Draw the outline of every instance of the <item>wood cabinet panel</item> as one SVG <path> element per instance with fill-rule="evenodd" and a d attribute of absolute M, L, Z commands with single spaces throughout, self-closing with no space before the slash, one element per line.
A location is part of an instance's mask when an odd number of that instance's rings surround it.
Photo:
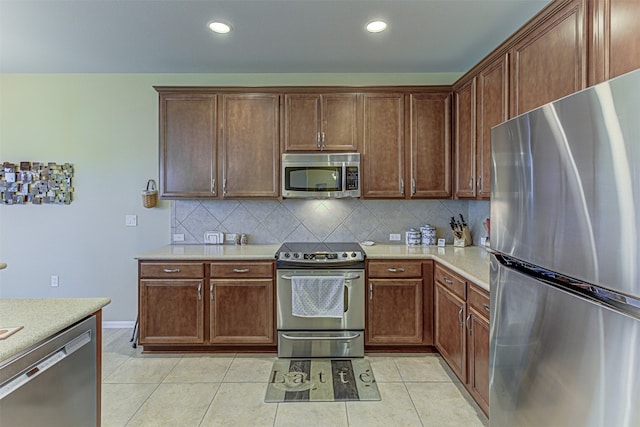
<path fill-rule="evenodd" d="M 397 261 L 382 261 L 376 260 L 370 262 L 368 266 L 368 273 L 370 278 L 418 278 L 422 277 L 422 263 L 419 261 L 407 261 L 403 260 Z"/>
<path fill-rule="evenodd" d="M 475 198 L 476 154 L 476 78 L 474 77 L 454 92 L 455 112 L 455 198 Z"/>
<path fill-rule="evenodd" d="M 216 124 L 217 98 L 215 94 L 160 94 L 160 163 L 159 196 L 165 198 L 210 198 L 216 195 L 215 181 L 216 175 L 216 157 L 217 153 Z"/>
<path fill-rule="evenodd" d="M 470 308 L 467 321 L 468 338 L 468 362 L 469 366 L 468 379 L 468 387 L 470 392 L 483 411 L 488 415 L 489 409 L 489 382 L 490 336 L 488 319 L 483 316 L 472 308 Z"/>
<path fill-rule="evenodd" d="M 358 151 L 358 131 L 357 127 L 358 95 L 354 93 L 312 94 L 295 93 L 285 95 L 285 112 L 284 151 L 312 151 L 317 150 L 340 151 Z"/>
<path fill-rule="evenodd" d="M 508 116 L 508 53 L 498 57 L 478 74 L 477 81 L 476 136 L 476 191 L 477 199 L 490 199 L 491 167 L 491 128 L 507 120 Z"/>
<path fill-rule="evenodd" d="M 515 116 L 580 90 L 586 87 L 587 50 L 586 0 L 574 0 L 547 17 L 540 24 L 515 45 L 511 51 L 511 117 Z"/>
<path fill-rule="evenodd" d="M 466 300 L 466 282 L 464 279 L 441 266 L 437 264 L 435 267 L 435 281 L 440 283 L 444 287 L 457 296 L 462 300 Z"/>
<path fill-rule="evenodd" d="M 371 93 L 364 95 L 364 133 L 362 152 L 363 188 L 362 196 L 370 198 L 404 198 L 404 158 L 405 154 L 404 143 L 404 93 Z"/>
<path fill-rule="evenodd" d="M 204 301 L 202 295 L 204 284 L 204 280 L 152 279 L 141 279 L 139 289 L 140 293 L 139 314 L 139 341 L 141 345 L 151 344 L 202 344 L 204 340 Z"/>
<path fill-rule="evenodd" d="M 439 282 L 435 282 L 434 304 L 435 316 L 435 345 L 454 373 L 459 377 L 462 382 L 466 382 L 467 377 L 466 361 L 467 363 L 466 337 L 466 333 L 464 325 L 464 320 L 466 316 L 466 306 L 465 301 L 452 293 Z"/>
<path fill-rule="evenodd" d="M 223 190 L 222 196 L 226 198 L 253 197 L 277 197 L 279 193 L 279 162 L 280 156 L 279 143 L 279 112 L 280 96 L 276 94 L 222 94 L 221 123 L 221 159 L 220 166 L 222 170 Z"/>
<path fill-rule="evenodd" d="M 218 279 L 211 279 L 210 292 L 211 304 L 210 339 L 213 344 L 275 344 L 274 322 L 273 279 L 265 279 L 225 280 Z"/>
<path fill-rule="evenodd" d="M 412 198 L 451 198 L 451 96 L 449 92 L 442 93 L 414 94 L 409 95 L 410 115 L 410 140 L 411 190 L 410 194 Z"/>
<path fill-rule="evenodd" d="M 422 261 L 423 294 L 423 344 L 425 345 L 434 346 L 434 272 L 435 262 L 431 260 Z"/>
<path fill-rule="evenodd" d="M 594 0 L 588 3 L 592 8 L 592 45 L 590 51 L 590 71 L 589 84 L 592 85 L 640 68 L 640 32 L 637 27 L 640 20 L 640 2 L 636 0 Z"/>
<path fill-rule="evenodd" d="M 366 345 L 422 345 L 423 338 L 422 334 L 423 320 L 422 279 L 369 279 L 369 296 L 366 329 Z"/>
<path fill-rule="evenodd" d="M 202 278 L 204 275 L 204 263 L 178 263 L 164 262 L 160 263 L 156 262 L 140 262 L 140 278 Z"/>
<path fill-rule="evenodd" d="M 210 276 L 218 278 L 243 279 L 248 278 L 273 278 L 274 274 L 273 266 L 273 262 L 257 262 L 253 263 L 245 262 L 240 263 L 236 262 L 216 262 L 214 263 L 210 263 Z"/>

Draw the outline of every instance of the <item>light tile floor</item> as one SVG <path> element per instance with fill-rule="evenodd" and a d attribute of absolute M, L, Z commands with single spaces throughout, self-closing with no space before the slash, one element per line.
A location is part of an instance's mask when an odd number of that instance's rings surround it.
<path fill-rule="evenodd" d="M 134 350 L 129 341 L 131 329 L 104 329 L 103 337 L 102 425 L 106 427 L 119 426 L 239 426 L 243 427 L 328 426 L 406 427 L 421 426 L 488 426 L 488 420 L 472 400 L 440 356 L 431 354 L 423 355 L 377 354 L 368 356 L 383 400 L 375 402 L 265 403 L 264 398 L 268 379 L 275 356 L 271 354 L 142 355 L 140 348 Z"/>

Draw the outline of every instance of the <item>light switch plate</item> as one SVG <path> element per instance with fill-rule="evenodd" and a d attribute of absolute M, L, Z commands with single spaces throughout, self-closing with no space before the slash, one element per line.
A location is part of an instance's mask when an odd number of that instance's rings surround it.
<path fill-rule="evenodd" d="M 128 226 L 137 226 L 137 215 L 125 215 L 125 225 Z"/>
<path fill-rule="evenodd" d="M 401 234 L 395 234 L 393 233 L 389 235 L 389 240 L 392 241 L 400 241 L 401 239 Z"/>

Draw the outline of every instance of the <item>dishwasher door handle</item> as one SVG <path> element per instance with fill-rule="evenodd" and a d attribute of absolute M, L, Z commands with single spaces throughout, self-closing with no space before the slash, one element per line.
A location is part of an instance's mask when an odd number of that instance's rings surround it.
<path fill-rule="evenodd" d="M 358 333 L 347 336 L 293 336 L 286 334 L 282 334 L 282 337 L 291 340 L 343 340 L 341 341 L 348 340 L 352 340 L 357 338 L 361 335 Z"/>
<path fill-rule="evenodd" d="M 358 275 L 348 275 L 344 276 L 344 281 L 349 281 L 358 279 L 362 276 Z M 284 274 L 280 276 L 281 278 L 287 280 L 291 280 L 293 276 L 291 275 Z M 304 277 L 304 275 L 296 275 L 296 277 Z M 322 277 L 320 276 L 308 276 L 311 277 Z"/>

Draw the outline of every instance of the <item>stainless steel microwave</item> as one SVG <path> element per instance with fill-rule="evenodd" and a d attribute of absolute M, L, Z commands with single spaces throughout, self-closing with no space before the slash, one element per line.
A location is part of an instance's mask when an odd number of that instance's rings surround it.
<path fill-rule="evenodd" d="M 287 198 L 356 198 L 361 196 L 360 153 L 325 153 L 288 153 L 282 155 L 282 197 Z"/>

